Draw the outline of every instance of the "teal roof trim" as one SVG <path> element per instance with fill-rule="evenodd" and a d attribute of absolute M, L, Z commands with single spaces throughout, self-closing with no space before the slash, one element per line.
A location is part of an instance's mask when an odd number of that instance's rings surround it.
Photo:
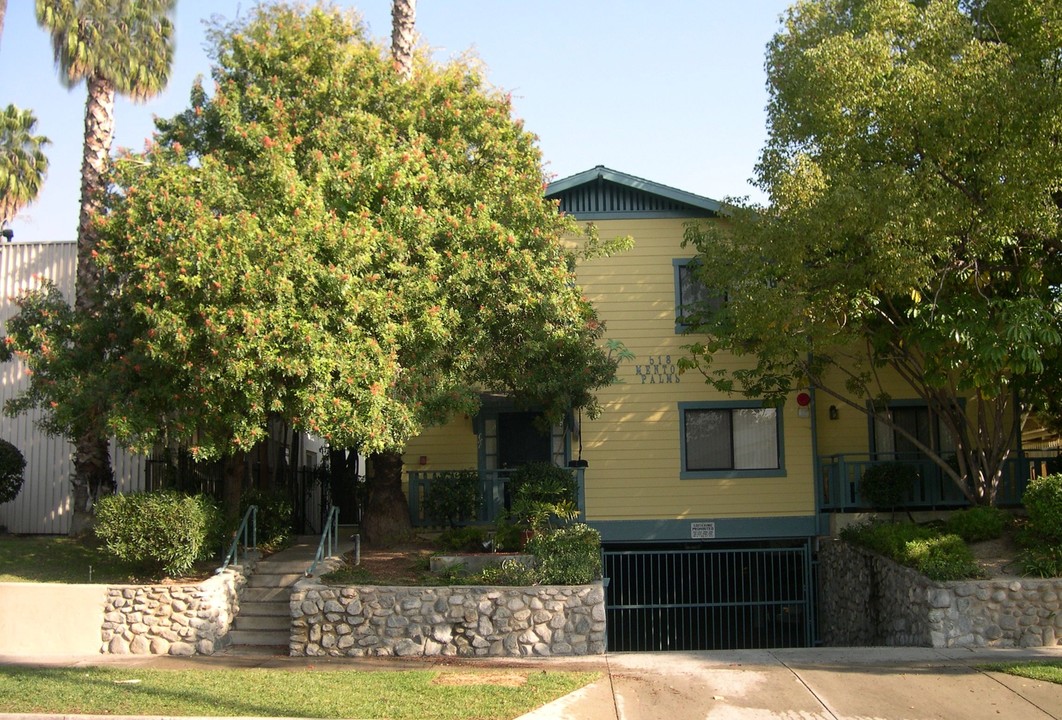
<path fill-rule="evenodd" d="M 561 200 L 561 209 L 579 218 L 644 217 L 713 217 L 722 213 L 722 204 L 718 201 L 601 166 L 552 182 L 547 187 L 545 196 Z"/>

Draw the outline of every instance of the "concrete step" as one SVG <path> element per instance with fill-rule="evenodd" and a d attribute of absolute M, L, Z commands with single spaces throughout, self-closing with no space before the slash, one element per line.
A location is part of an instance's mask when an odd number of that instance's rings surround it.
<path fill-rule="evenodd" d="M 245 615 L 241 612 L 235 619 L 234 624 L 234 629 L 241 631 L 280 631 L 286 633 L 290 633 L 291 620 L 290 616 L 267 616 Z"/>
<path fill-rule="evenodd" d="M 304 573 L 307 568 L 312 564 L 312 559 L 307 561 L 300 560 L 292 561 L 272 561 L 266 560 L 259 563 L 256 568 L 255 574 L 265 573 L 278 574 Z"/>
<path fill-rule="evenodd" d="M 272 616 L 290 618 L 290 604 L 286 601 L 247 601 L 246 598 L 241 601 L 239 613 L 239 618 L 246 615 L 253 616 Z"/>
<path fill-rule="evenodd" d="M 238 630 L 234 629 L 229 631 L 229 638 L 234 645 L 269 646 L 288 646 L 290 639 L 290 629 L 280 630 Z"/>
<path fill-rule="evenodd" d="M 305 576 L 301 573 L 291 573 L 277 574 L 266 572 L 258 571 L 248 579 L 247 587 L 289 587 Z"/>
<path fill-rule="evenodd" d="M 291 592 L 291 587 L 255 587 L 245 586 L 241 592 L 241 603 L 254 602 L 282 602 L 287 604 L 290 598 Z"/>

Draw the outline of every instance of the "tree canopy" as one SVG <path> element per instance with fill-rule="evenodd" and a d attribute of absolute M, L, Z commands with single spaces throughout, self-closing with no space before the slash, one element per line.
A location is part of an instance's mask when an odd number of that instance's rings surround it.
<path fill-rule="evenodd" d="M 767 51 L 769 138 L 756 170 L 756 181 L 771 197 L 766 208 L 737 202 L 729 225 L 689 228 L 687 239 L 700 253 L 699 274 L 706 286 L 726 291 L 725 307 L 692 312 L 689 321 L 706 339 L 694 343 L 686 368 L 697 367 L 720 389 L 777 399 L 807 383 L 871 415 L 887 395 L 878 378 L 883 368 L 899 376 L 939 419 L 956 443 L 955 457 L 934 457 L 972 501 L 990 502 L 1025 411 L 1044 404 L 1058 387 L 1062 223 L 1062 5 L 1044 0 L 810 0 L 793 5 Z M 753 361 L 738 371 L 713 367 L 712 354 L 725 349 Z M 933 455 L 935 449 L 911 438 L 922 450 Z"/>
<path fill-rule="evenodd" d="M 35 200 L 42 186 L 48 167 L 48 160 L 42 149 L 50 143 L 47 137 L 36 135 L 36 119 L 31 110 L 21 110 L 13 105 L 9 105 L 0 112 L 0 226 L 9 224 L 23 207 Z"/>
<path fill-rule="evenodd" d="M 101 324 L 80 326 L 105 346 L 106 362 L 84 373 L 51 374 L 59 367 L 50 353 L 76 354 L 78 337 L 53 340 L 32 301 L 10 325 L 11 342 L 36 372 L 28 403 L 47 407 L 107 387 L 107 425 L 125 445 L 142 450 L 159 441 L 180 442 L 206 458 L 253 446 L 272 413 L 339 446 L 358 446 L 364 452 L 399 448 L 423 426 L 475 408 L 480 391 L 510 391 L 557 414 L 572 405 L 593 406 L 593 389 L 611 380 L 615 367 L 597 344 L 603 330 L 576 285 L 561 237 L 575 228 L 543 195 L 544 176 L 534 136 L 514 117 L 508 97 L 488 87 L 471 62 L 437 64 L 418 56 L 416 73 L 406 81 L 356 19 L 335 9 L 259 6 L 240 21 L 212 28 L 214 89 L 193 88 L 189 110 L 160 125 L 153 147 L 115 160 L 107 215 L 100 220 Z M 49 317 L 60 310 L 43 303 Z"/>

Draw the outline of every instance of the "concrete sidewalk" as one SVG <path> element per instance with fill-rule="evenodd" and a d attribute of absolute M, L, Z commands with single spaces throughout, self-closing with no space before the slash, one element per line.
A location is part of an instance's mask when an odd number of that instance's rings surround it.
<path fill-rule="evenodd" d="M 58 666 L 117 665 L 165 669 L 227 667 L 326 671 L 333 670 L 387 671 L 432 668 L 452 670 L 468 667 L 503 667 L 542 670 L 598 670 L 604 675 L 599 681 L 528 714 L 519 720 L 683 720 L 690 718 L 717 720 L 752 720 L 780 718 L 799 720 L 919 720 L 933 718 L 948 720 L 1062 720 L 1062 686 L 977 670 L 979 664 L 1033 659 L 1062 661 L 1061 647 L 1028 649 L 826 648 L 781 650 L 612 654 L 590 657 L 517 659 L 505 658 L 297 658 L 249 652 L 233 652 L 209 657 L 129 656 L 94 656 L 74 658 L 0 657 L 0 663 Z M 0 720 L 22 716 L 3 715 L 0 698 Z"/>

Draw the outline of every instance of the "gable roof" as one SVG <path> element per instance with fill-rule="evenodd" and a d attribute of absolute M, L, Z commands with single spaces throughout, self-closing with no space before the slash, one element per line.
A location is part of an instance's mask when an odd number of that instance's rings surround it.
<path fill-rule="evenodd" d="M 579 219 L 656 218 L 663 217 L 682 218 L 714 217 L 720 215 L 722 205 L 718 201 L 600 166 L 550 183 L 546 189 L 546 197 L 559 200 L 561 210 Z"/>

